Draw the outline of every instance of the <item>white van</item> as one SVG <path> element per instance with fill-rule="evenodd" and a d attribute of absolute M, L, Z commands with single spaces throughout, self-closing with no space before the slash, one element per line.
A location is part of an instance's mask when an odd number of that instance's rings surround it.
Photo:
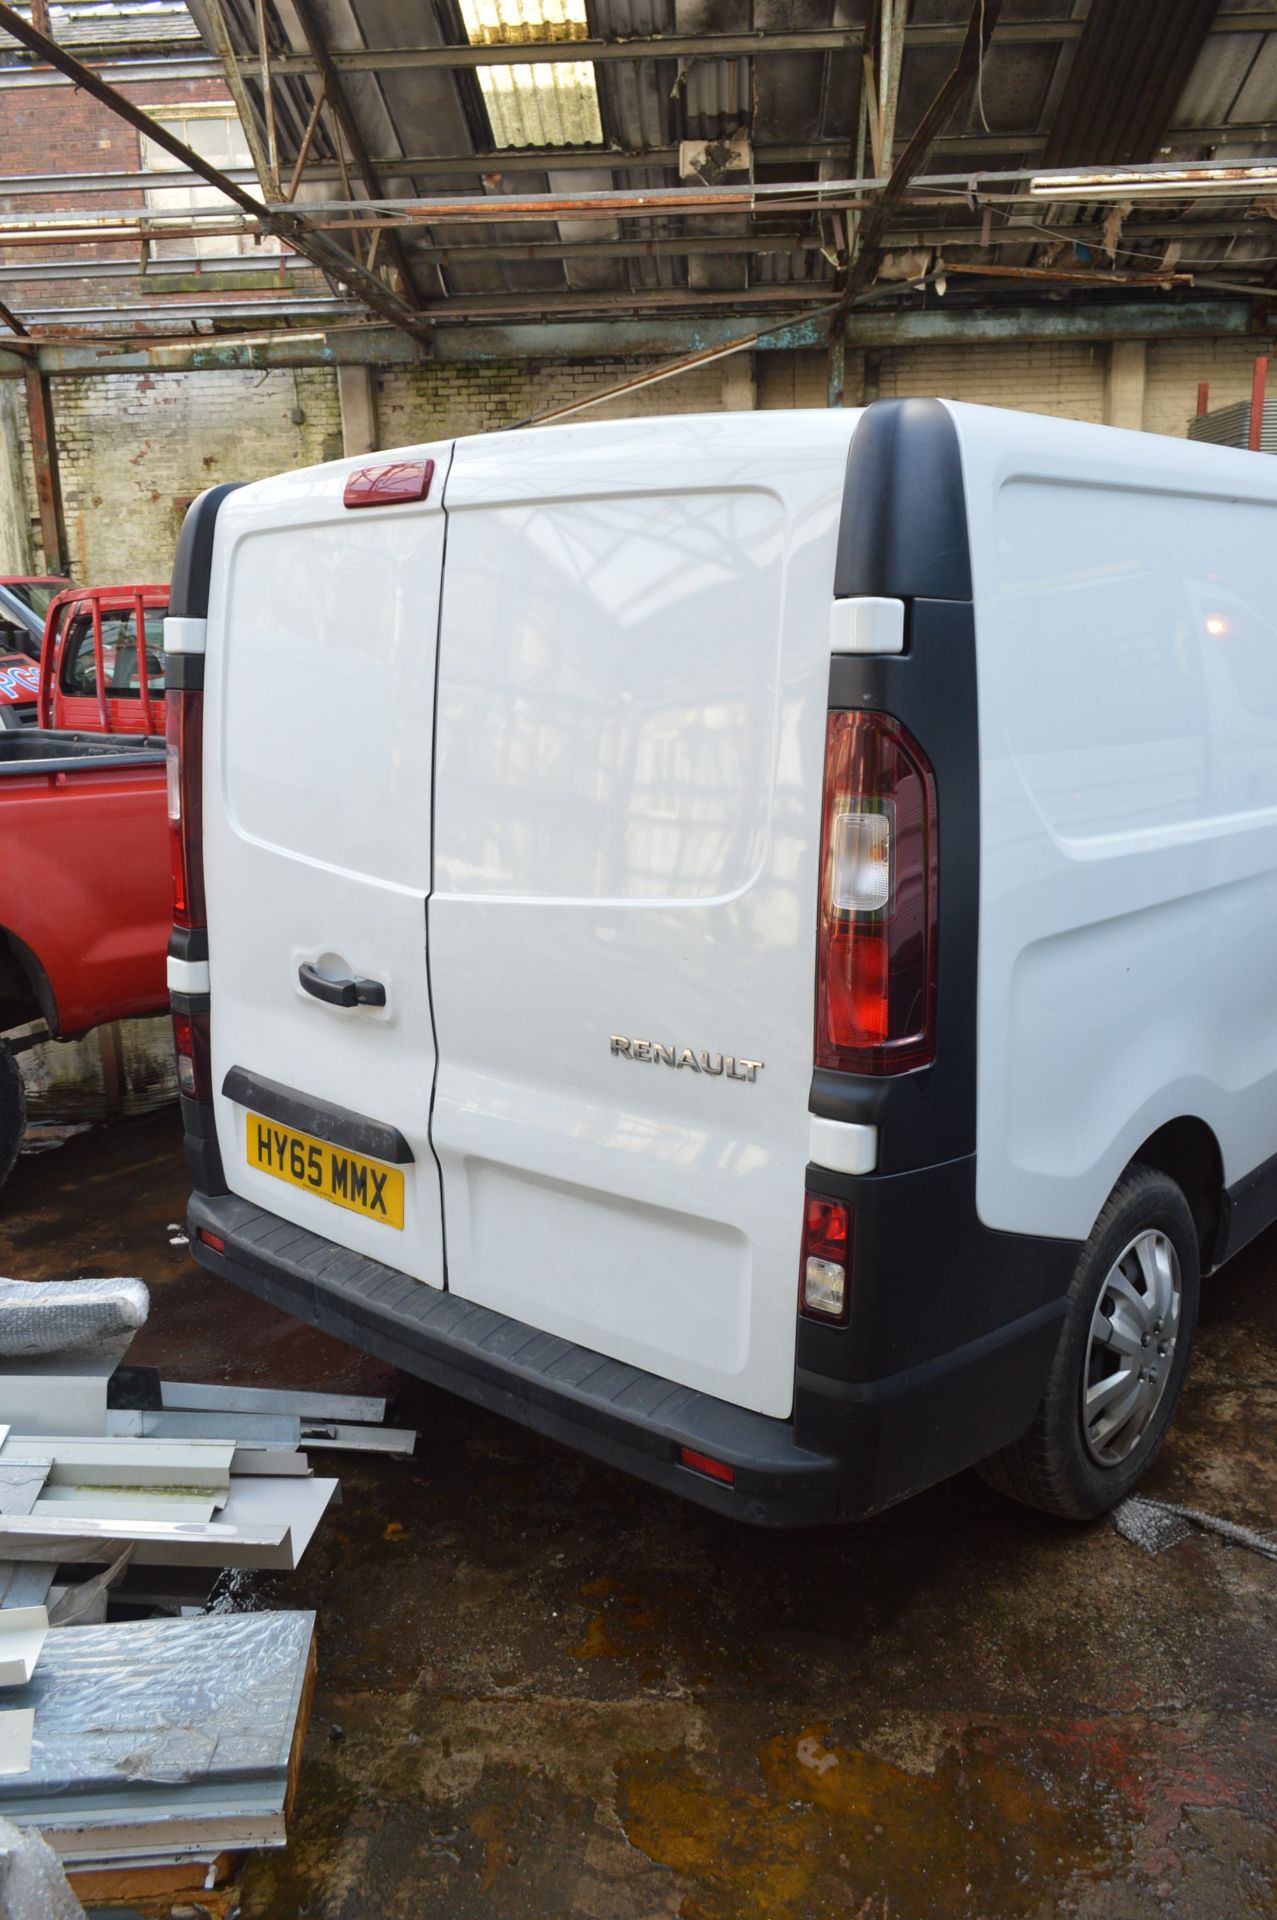
<path fill-rule="evenodd" d="M 177 921 L 170 963 L 190 1170 L 192 1251 L 213 1272 L 442 1387 L 727 1514 L 774 1526 L 861 1517 L 974 1462 L 1020 1499 L 1077 1518 L 1112 1506 L 1151 1463 L 1173 1410 L 1193 1339 L 1200 1279 L 1277 1216 L 1277 465 L 1240 451 L 917 399 L 848 410 L 678 417 L 467 438 L 205 493 L 185 521 L 167 625 Z"/>

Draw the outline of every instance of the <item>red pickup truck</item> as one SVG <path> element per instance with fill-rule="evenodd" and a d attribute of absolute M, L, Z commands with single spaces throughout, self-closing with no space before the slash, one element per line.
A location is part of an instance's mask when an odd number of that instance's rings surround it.
<path fill-rule="evenodd" d="M 47 1037 L 71 1038 L 109 1020 L 168 1012 L 166 949 L 172 914 L 164 739 L 134 731 L 109 735 L 32 728 L 0 732 L 0 1185 L 11 1171 L 21 1143 L 26 1103 L 14 1053 Z"/>
<path fill-rule="evenodd" d="M 163 626 L 169 595 L 168 585 L 150 584 L 68 589 L 58 594 L 48 605 L 41 654 L 38 691 L 39 726 L 111 733 L 157 734 L 165 728 Z"/>

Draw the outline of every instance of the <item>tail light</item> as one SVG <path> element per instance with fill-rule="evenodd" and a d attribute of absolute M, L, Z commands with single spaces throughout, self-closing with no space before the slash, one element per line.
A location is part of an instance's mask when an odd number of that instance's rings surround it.
<path fill-rule="evenodd" d="M 826 750 L 815 1044 L 816 1066 L 887 1075 L 930 1063 L 934 1052 L 937 898 L 935 779 L 924 753 L 897 722 L 881 713 L 837 710 L 829 713 Z"/>
<path fill-rule="evenodd" d="M 166 696 L 167 786 L 175 926 L 186 929 L 203 928 L 206 924 L 202 837 L 202 692 L 195 690 L 169 690 Z"/>
<path fill-rule="evenodd" d="M 207 1101 L 212 1099 L 212 1086 L 210 1040 L 210 1015 L 206 1012 L 190 1012 L 176 1010 L 172 1014 L 178 1085 L 181 1093 L 191 1099 Z"/>
<path fill-rule="evenodd" d="M 808 1316 L 845 1323 L 849 1310 L 849 1279 L 852 1245 L 852 1214 L 847 1204 L 809 1192 L 805 1197 L 804 1231 L 800 1280 L 800 1310 Z"/>

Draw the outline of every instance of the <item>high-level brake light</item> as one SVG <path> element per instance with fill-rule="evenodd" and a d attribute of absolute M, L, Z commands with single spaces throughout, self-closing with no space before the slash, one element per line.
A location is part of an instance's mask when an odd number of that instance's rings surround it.
<path fill-rule="evenodd" d="M 432 458 L 420 461 L 399 461 L 355 470 L 347 478 L 343 492 L 343 505 L 347 508 L 367 508 L 422 501 L 428 496 L 435 466 Z"/>
<path fill-rule="evenodd" d="M 937 860 L 935 782 L 927 757 L 897 722 L 879 712 L 837 710 L 828 714 L 817 973 L 816 1065 L 861 1073 L 891 1074 L 924 1065 L 933 1057 L 936 980 Z"/>

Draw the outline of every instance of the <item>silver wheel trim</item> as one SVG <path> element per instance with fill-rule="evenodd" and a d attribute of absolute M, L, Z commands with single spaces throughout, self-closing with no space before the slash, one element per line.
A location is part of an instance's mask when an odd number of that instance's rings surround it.
<path fill-rule="evenodd" d="M 1138 1446 L 1163 1399 L 1172 1371 L 1180 1323 L 1181 1283 L 1178 1256 L 1166 1233 L 1148 1228 L 1134 1237 L 1111 1267 L 1096 1302 L 1088 1338 L 1081 1393 L 1082 1430 L 1090 1458 L 1105 1468 L 1125 1461 Z"/>

